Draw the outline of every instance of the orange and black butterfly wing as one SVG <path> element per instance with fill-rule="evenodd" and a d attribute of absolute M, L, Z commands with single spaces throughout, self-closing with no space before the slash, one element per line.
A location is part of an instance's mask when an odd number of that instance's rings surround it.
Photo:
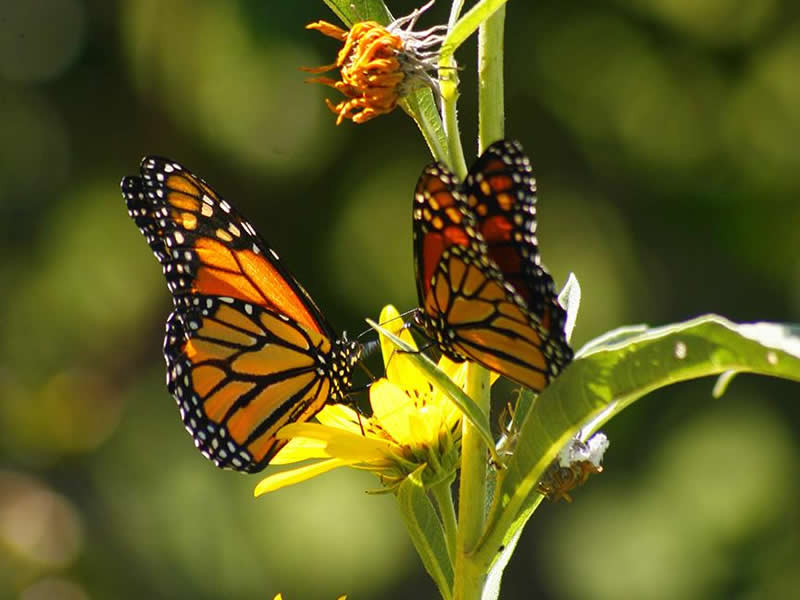
<path fill-rule="evenodd" d="M 476 223 L 471 212 L 466 209 L 465 199 L 459 190 L 457 178 L 442 163 L 434 163 L 424 168 L 416 186 L 413 211 L 413 237 L 416 277 L 418 295 L 421 300 L 430 294 L 431 281 L 444 251 L 452 245 L 467 247 L 474 242 L 467 233 L 467 228 L 474 228 Z"/>
<path fill-rule="evenodd" d="M 450 352 L 463 359 L 468 358 L 537 392 L 543 390 L 562 367 L 557 353 L 562 351 L 552 343 L 549 331 L 543 328 L 531 314 L 524 302 L 486 255 L 475 251 L 475 247 L 452 246 L 444 251 L 432 280 L 431 291 L 425 307 L 427 318 L 423 323 L 444 353 Z"/>
<path fill-rule="evenodd" d="M 182 297 L 197 294 L 230 296 L 277 311 L 330 338 L 334 337 L 333 331 L 311 297 L 282 264 L 278 256 L 258 235 L 252 225 L 204 181 L 173 161 L 157 157 L 146 157 L 141 163 L 141 184 L 150 202 L 155 223 L 169 252 L 163 267 L 169 288 L 177 304 Z"/>
<path fill-rule="evenodd" d="M 518 141 L 502 140 L 491 144 L 471 168 L 463 186 L 468 205 L 475 212 L 480 234 L 487 244 L 488 254 L 502 272 L 504 278 L 525 301 L 530 314 L 549 335 L 544 343 L 550 344 L 554 362 L 559 369 L 571 361 L 572 353 L 564 336 L 566 313 L 558 302 L 554 281 L 541 263 L 536 235 L 536 184 L 530 161 Z"/>
<path fill-rule="evenodd" d="M 254 304 L 228 297 L 197 295 L 190 303 L 175 309 L 168 319 L 164 350 L 167 366 L 167 387 L 177 402 L 183 422 L 201 452 L 219 467 L 251 472 L 261 471 L 286 442 L 275 438 L 275 433 L 289 422 L 308 420 L 322 408 L 333 392 L 327 364 L 332 354 L 330 341 L 280 314 Z"/>
<path fill-rule="evenodd" d="M 502 272 L 506 281 L 513 285 L 533 311 L 538 311 L 555 295 L 555 288 L 552 278 L 541 266 L 536 235 L 536 184 L 529 160 L 518 141 L 502 140 L 490 145 L 471 168 L 463 185 L 468 204 L 475 213 L 478 221 L 478 229 L 488 246 L 488 253 Z"/>
<path fill-rule="evenodd" d="M 460 190 L 457 178 L 442 163 L 434 163 L 424 168 L 416 186 L 413 210 L 413 241 L 417 290 L 422 312 L 418 319 L 425 330 L 435 338 L 439 349 L 452 360 L 462 361 L 466 358 L 451 342 L 451 331 L 447 325 L 447 314 L 452 298 L 448 279 L 439 275 L 445 253 L 454 245 L 465 250 L 472 248 L 472 255 L 480 255 L 482 242 L 474 234 L 477 223 Z"/>
<path fill-rule="evenodd" d="M 481 158 L 471 172 L 470 185 L 460 184 L 443 166 L 436 164 L 426 167 L 417 185 L 414 207 L 414 244 L 418 289 L 422 311 L 421 323 L 443 352 L 450 357 L 462 360 L 469 358 L 536 391 L 542 390 L 572 356 L 563 338 L 563 329 L 555 334 L 542 322 L 541 314 L 533 311 L 526 300 L 533 297 L 526 286 L 523 293 L 516 288 L 530 285 L 532 290 L 543 283 L 526 281 L 532 269 L 524 265 L 522 249 L 514 246 L 515 235 L 511 226 L 508 245 L 493 228 L 504 229 L 499 201 L 492 184 L 500 184 L 497 159 L 490 155 Z M 483 229 L 491 236 L 488 241 L 481 231 L 484 218 L 498 217 Z M 517 195 L 508 207 L 513 211 L 526 209 L 515 206 Z M 484 196 L 480 202 L 472 187 L 482 185 L 477 191 Z M 481 169 L 485 169 L 492 179 L 487 181 Z M 510 174 L 515 184 L 520 175 Z M 521 257 L 514 263 L 514 251 Z"/>
<path fill-rule="evenodd" d="M 250 472 L 260 471 L 283 445 L 274 435 L 285 423 L 310 419 L 329 399 L 341 401 L 349 387 L 349 375 L 360 353 L 360 346 L 338 339 L 309 295 L 283 266 L 277 255 L 259 237 L 252 226 L 207 184 L 173 161 L 149 156 L 142 161 L 140 176 L 123 178 L 122 189 L 129 211 L 163 268 L 175 307 L 168 320 L 164 346 L 168 387 L 177 402 L 184 423 L 199 449 L 219 466 Z"/>
<path fill-rule="evenodd" d="M 157 223 L 153 213 L 154 209 L 146 195 L 141 178 L 134 176 L 122 178 L 121 190 L 127 206 L 129 214 L 145 238 L 159 263 L 164 265 L 172 258 L 166 246 L 164 232 Z"/>

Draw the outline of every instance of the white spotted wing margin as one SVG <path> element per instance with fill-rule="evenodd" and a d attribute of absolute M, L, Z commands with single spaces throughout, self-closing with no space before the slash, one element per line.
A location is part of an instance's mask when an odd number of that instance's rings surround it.
<path fill-rule="evenodd" d="M 170 253 L 165 244 L 163 231 L 159 226 L 153 213 L 153 207 L 146 195 L 141 178 L 136 176 L 125 176 L 121 182 L 121 191 L 126 203 L 128 213 L 144 236 L 153 253 L 160 264 L 165 265 L 170 259 Z"/>
<path fill-rule="evenodd" d="M 178 303 L 181 296 L 193 296 L 195 279 L 203 265 L 197 247 L 198 239 L 222 241 L 231 251 L 250 251 L 260 256 L 276 270 L 283 281 L 302 302 L 319 329 L 331 339 L 335 338 L 335 332 L 311 296 L 287 269 L 278 255 L 239 211 L 203 179 L 173 160 L 155 155 L 143 157 L 140 167 L 140 185 L 146 196 L 155 222 L 162 231 L 163 244 L 167 247 L 166 260 L 162 260 L 156 252 L 156 256 L 163 265 L 168 287 Z M 258 304 L 269 307 L 273 302 L 265 295 Z M 235 273 L 246 271 L 240 262 Z M 257 282 L 249 281 L 258 289 Z"/>
<path fill-rule="evenodd" d="M 347 353 L 347 347 L 323 347 L 327 342 L 285 316 L 260 306 L 228 297 L 197 295 L 178 304 L 167 321 L 164 353 L 167 365 L 167 386 L 178 405 L 183 423 L 202 453 L 219 467 L 252 473 L 261 471 L 286 442 L 275 438 L 275 433 L 287 423 L 305 421 L 313 417 L 346 381 L 349 375 L 340 372 L 338 382 L 331 381 L 331 363 L 339 351 Z M 356 358 L 348 357 L 346 363 L 352 368 Z"/>

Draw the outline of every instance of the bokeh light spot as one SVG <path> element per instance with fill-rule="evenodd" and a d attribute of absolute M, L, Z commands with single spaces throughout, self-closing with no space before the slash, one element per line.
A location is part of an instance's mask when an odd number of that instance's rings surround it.
<path fill-rule="evenodd" d="M 752 541 L 780 527 L 798 493 L 796 466 L 792 464 L 792 436 L 783 424 L 768 412 L 756 398 L 749 398 L 747 404 L 726 404 L 724 408 L 689 421 L 661 445 L 636 477 L 614 472 L 613 457 L 607 457 L 602 487 L 577 501 L 568 513 L 563 511 L 549 525 L 549 543 L 540 547 L 552 588 L 561 590 L 559 597 L 607 599 L 628 598 L 660 599 L 726 597 L 724 590 L 716 589 L 717 583 L 733 577 L 738 557 L 747 563 L 752 571 L 741 575 L 759 590 L 766 577 L 757 571 L 755 556 L 749 554 Z M 776 549 L 773 557 L 782 564 L 797 564 L 797 547 L 788 556 Z M 761 568 L 768 568 L 770 561 L 765 560 Z"/>
<path fill-rule="evenodd" d="M 325 146 L 319 143 L 319 126 L 322 122 L 317 93 L 311 91 L 298 67 L 314 63 L 314 54 L 286 39 L 274 44 L 267 39 L 255 39 L 243 20 L 244 13 L 237 11 L 234 3 L 199 3 L 183 1 L 171 2 L 168 9 L 158 0 L 125 2 L 121 20 L 128 58 L 137 84 L 143 95 L 156 93 L 177 122 L 187 130 L 204 138 L 215 150 L 246 166 L 274 171 L 300 171 L 318 164 Z"/>
<path fill-rule="evenodd" d="M 715 45 L 732 45 L 748 41 L 764 29 L 773 19 L 777 8 L 777 0 L 700 0 L 636 0 L 632 5 L 644 14 L 701 41 Z"/>
<path fill-rule="evenodd" d="M 769 46 L 754 59 L 748 73 L 726 106 L 723 116 L 729 152 L 747 176 L 765 185 L 772 187 L 789 182 L 795 194 L 798 188 L 796 174 L 800 166 L 800 154 L 797 150 L 797 141 L 800 137 L 800 80 L 797 76 L 800 59 L 800 31 L 796 28 Z"/>
<path fill-rule="evenodd" d="M 79 515 L 68 499 L 50 489 L 33 477 L 8 471 L 0 471 L 0 542 L 12 548 L 24 558 L 48 567 L 65 567 L 72 563 L 80 552 L 84 542 L 83 525 Z"/>
<path fill-rule="evenodd" d="M 73 63 L 82 46 L 85 32 L 85 9 L 81 0 L 38 0 L 10 1 L 0 2 L 0 78 L 21 82 L 44 82 L 58 77 Z"/>
<path fill-rule="evenodd" d="M 63 120 L 48 100 L 35 91 L 0 87 L 0 130 L 3 142 L 0 146 L 0 231 L 10 239 L 19 238 L 24 230 L 15 220 L 48 206 L 52 201 L 51 195 L 57 190 L 62 189 L 69 174 L 70 160 L 70 147 L 68 135 Z"/>

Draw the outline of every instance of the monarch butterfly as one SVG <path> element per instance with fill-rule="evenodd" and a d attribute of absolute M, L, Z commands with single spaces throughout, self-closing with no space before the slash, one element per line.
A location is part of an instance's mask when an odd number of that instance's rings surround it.
<path fill-rule="evenodd" d="M 361 345 L 337 336 L 307 292 L 284 267 L 276 253 L 259 237 L 254 228 L 205 182 L 172 160 L 156 157 L 143 158 L 139 175 L 122 178 L 121 189 L 129 212 L 161 265 L 175 306 L 167 320 L 164 353 L 167 365 L 167 386 L 178 405 L 183 423 L 200 451 L 219 467 L 248 472 L 261 471 L 286 442 L 275 437 L 276 431 L 289 422 L 309 420 L 329 401 L 341 401 L 349 390 L 351 371 L 360 357 Z"/>
<path fill-rule="evenodd" d="M 566 342 L 564 328 L 566 313 L 557 300 L 553 280 L 540 263 L 535 232 L 535 182 L 529 160 L 518 142 L 502 140 L 489 146 L 472 167 L 463 183 L 442 164 L 434 163 L 424 169 L 416 186 L 413 210 L 413 225 L 416 278 L 420 307 L 415 316 L 416 322 L 448 357 L 457 361 L 472 360 L 538 392 L 542 390 L 572 360 L 572 351 Z"/>

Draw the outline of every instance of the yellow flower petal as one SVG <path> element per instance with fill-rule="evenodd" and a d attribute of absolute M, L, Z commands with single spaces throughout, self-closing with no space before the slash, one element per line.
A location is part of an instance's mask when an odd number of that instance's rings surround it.
<path fill-rule="evenodd" d="M 439 432 L 443 424 L 442 413 L 442 405 L 429 404 L 414 411 L 408 415 L 408 425 L 415 438 L 424 443 L 432 444 L 437 441 Z"/>
<path fill-rule="evenodd" d="M 396 308 L 392 305 L 386 305 L 382 310 L 379 317 L 379 322 L 382 327 L 400 338 L 417 350 L 417 345 Z M 391 355 L 393 354 L 395 347 L 388 339 L 382 340 L 382 352 L 385 366 L 390 362 Z M 383 341 L 387 342 L 385 345 Z"/>
<path fill-rule="evenodd" d="M 466 361 L 460 363 L 451 360 L 445 356 L 442 356 L 437 366 L 447 374 L 451 380 L 464 390 L 466 379 L 466 374 L 468 362 Z M 490 370 L 490 385 L 493 385 L 495 381 L 499 378 L 499 374 Z"/>
<path fill-rule="evenodd" d="M 358 413 L 349 407 L 342 404 L 328 404 L 316 416 L 317 420 L 321 423 L 332 427 L 336 427 L 355 432 L 361 433 L 360 421 Z"/>
<path fill-rule="evenodd" d="M 386 440 L 376 439 L 338 428 L 320 424 L 308 422 L 304 423 L 295 423 L 285 426 L 276 435 L 279 439 L 308 438 L 325 443 L 325 452 L 327 456 L 342 458 L 349 460 L 372 461 L 383 461 L 392 451 L 392 444 Z M 318 451 L 319 446 L 312 446 L 312 451 Z"/>
<path fill-rule="evenodd" d="M 279 472 L 269 476 L 262 480 L 256 487 L 254 491 L 255 497 L 298 483 L 342 466 L 346 466 L 355 462 L 338 459 L 330 459 L 316 462 L 305 466 Z"/>
<path fill-rule="evenodd" d="M 370 464 L 374 466 L 384 465 L 397 448 L 397 446 L 386 440 L 365 437 L 345 436 L 340 436 L 333 440 L 328 445 L 328 451 L 330 455 L 348 460 L 352 460 Z"/>
<path fill-rule="evenodd" d="M 380 340 L 387 379 L 397 385 L 408 391 L 411 397 L 420 397 L 429 393 L 431 388 L 430 384 L 421 372 L 408 359 L 406 354 L 401 351 L 387 338 L 381 335 Z M 387 305 L 382 311 L 380 317 L 380 322 L 384 328 L 396 335 L 415 349 L 417 348 L 416 342 L 395 308 L 391 305 Z"/>
<path fill-rule="evenodd" d="M 446 373 L 455 383 L 462 388 L 466 379 L 466 371 L 467 363 L 466 361 L 460 362 L 456 362 L 445 356 L 442 356 L 437 366 Z"/>
<path fill-rule="evenodd" d="M 409 425 L 408 415 L 413 411 L 413 401 L 400 387 L 385 379 L 380 379 L 372 384 L 370 388 L 370 400 L 374 413 L 374 417 L 393 439 L 401 443 L 407 443 L 414 437 Z"/>
<path fill-rule="evenodd" d="M 314 458 L 330 458 L 330 454 L 327 451 L 327 442 L 317 439 L 301 437 L 295 437 L 270 460 L 270 465 L 281 465 L 290 464 Z"/>

